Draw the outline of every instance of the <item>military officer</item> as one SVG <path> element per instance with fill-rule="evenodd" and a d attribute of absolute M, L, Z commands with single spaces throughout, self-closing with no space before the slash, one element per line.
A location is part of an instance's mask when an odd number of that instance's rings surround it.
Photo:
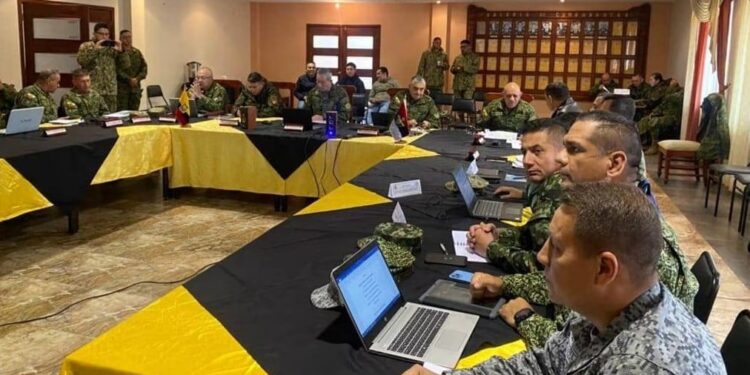
<path fill-rule="evenodd" d="M 614 89 L 620 87 L 619 82 L 611 77 L 609 73 L 603 73 L 598 84 L 590 88 L 588 92 L 590 99 L 594 99 L 601 94 L 614 93 Z"/>
<path fill-rule="evenodd" d="M 260 73 L 252 72 L 247 76 L 247 84 L 243 86 L 242 91 L 234 103 L 236 110 L 241 106 L 256 106 L 258 117 L 276 117 L 281 116 L 282 106 L 278 89 L 266 80 Z"/>
<path fill-rule="evenodd" d="M 17 94 L 14 108 L 44 107 L 44 114 L 42 119 L 42 123 L 48 122 L 57 118 L 57 105 L 51 94 L 54 93 L 60 84 L 60 73 L 56 70 L 45 70 L 38 73 L 36 82 L 32 85 L 24 88 Z"/>
<path fill-rule="evenodd" d="M 145 79 L 147 75 L 148 67 L 144 57 L 140 50 L 134 47 L 132 43 L 132 33 L 128 30 L 122 30 L 120 33 L 120 39 L 123 50 L 117 61 L 118 97 L 118 110 L 138 110 L 140 106 L 140 102 L 142 94 L 141 81 Z"/>
<path fill-rule="evenodd" d="M 476 54 L 472 52 L 471 42 L 467 39 L 460 42 L 461 54 L 455 58 L 450 70 L 455 76 L 453 82 L 453 90 L 455 98 L 472 99 L 475 89 L 475 75 L 479 69 L 479 58 Z"/>
<path fill-rule="evenodd" d="M 449 66 L 448 57 L 441 46 L 442 41 L 440 37 L 434 37 L 431 48 L 423 52 L 420 59 L 417 71 L 418 76 L 424 77 L 431 96 L 442 92 L 445 78 L 445 73 Z"/>
<path fill-rule="evenodd" d="M 412 127 L 417 126 L 427 129 L 440 127 L 439 116 L 438 110 L 432 98 L 426 94 L 426 80 L 422 77 L 418 75 L 411 79 L 408 89 L 408 91 L 402 91 L 396 94 L 391 102 L 388 112 L 393 116 L 398 112 L 402 102 L 406 99 L 408 115 L 408 126 Z"/>
<path fill-rule="evenodd" d="M 14 85 L 5 83 L 0 80 L 0 129 L 5 128 L 7 123 L 7 118 L 14 105 L 15 99 L 17 94 L 17 90 L 15 89 Z"/>
<path fill-rule="evenodd" d="M 92 83 L 89 73 L 83 69 L 77 69 L 72 72 L 73 89 L 64 95 L 61 100 L 61 105 L 66 115 L 70 117 L 78 117 L 89 120 L 98 118 L 109 112 L 107 105 L 102 97 L 96 91 L 92 89 Z"/>
<path fill-rule="evenodd" d="M 479 124 L 480 127 L 492 130 L 503 130 L 517 132 L 527 122 L 536 118 L 536 114 L 534 109 L 531 104 L 521 99 L 522 93 L 520 88 L 515 82 L 511 82 L 505 85 L 502 98 L 494 100 L 482 109 L 482 120 Z"/>
<path fill-rule="evenodd" d="M 212 69 L 206 67 L 201 67 L 198 71 L 194 82 L 190 89 L 190 97 L 195 100 L 199 111 L 211 113 L 223 113 L 228 102 L 228 95 L 226 89 L 218 83 L 214 82 Z"/>
<path fill-rule="evenodd" d="M 103 23 L 97 23 L 94 27 L 94 36 L 92 40 L 82 43 L 79 48 L 77 60 L 81 67 L 90 72 L 92 81 L 93 89 L 99 93 L 104 99 L 107 104 L 108 108 L 117 108 L 117 70 L 116 63 L 122 50 L 121 43 L 115 40 L 110 40 L 110 33 L 108 25 Z"/>
<path fill-rule="evenodd" d="M 648 91 L 649 85 L 645 83 L 643 77 L 639 74 L 634 74 L 631 79 L 631 85 L 627 86 L 630 92 L 630 97 L 637 101 L 645 99 L 647 91 Z"/>
<path fill-rule="evenodd" d="M 666 91 L 668 87 L 668 83 L 663 77 L 661 73 L 655 72 L 649 76 L 647 82 L 649 86 L 644 99 L 644 103 L 646 107 L 646 115 L 657 106 L 663 99 L 665 95 Z"/>
<path fill-rule="evenodd" d="M 657 107 L 648 115 L 642 118 L 637 124 L 641 134 L 649 133 L 651 140 L 651 145 L 645 154 L 652 155 L 658 153 L 658 146 L 657 144 L 664 132 L 678 132 L 681 125 L 682 117 L 682 108 L 684 96 L 684 91 L 678 86 L 670 86 L 665 89 L 666 94 Z"/>
<path fill-rule="evenodd" d="M 332 111 L 337 111 L 337 118 L 339 123 L 344 123 L 348 121 L 351 106 L 346 91 L 342 87 L 333 85 L 331 72 L 326 69 L 321 69 L 317 71 L 316 80 L 316 87 L 307 94 L 304 99 L 304 108 L 312 111 L 314 121 L 323 121 L 325 112 Z"/>

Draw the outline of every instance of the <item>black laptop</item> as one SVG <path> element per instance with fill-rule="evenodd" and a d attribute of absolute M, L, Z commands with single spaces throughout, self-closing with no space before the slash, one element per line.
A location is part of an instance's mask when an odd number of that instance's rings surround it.
<path fill-rule="evenodd" d="M 308 131 L 313 129 L 312 122 L 312 117 L 313 115 L 311 110 L 307 109 L 284 108 L 282 111 L 284 130 L 301 131 Z"/>

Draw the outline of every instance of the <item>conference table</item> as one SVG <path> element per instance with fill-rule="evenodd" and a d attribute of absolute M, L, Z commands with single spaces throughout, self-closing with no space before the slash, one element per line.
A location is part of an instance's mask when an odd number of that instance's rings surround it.
<path fill-rule="evenodd" d="M 440 244 L 452 244 L 451 230 L 463 230 L 477 221 L 468 217 L 464 201 L 457 194 L 446 189 L 444 184 L 452 179 L 450 172 L 472 151 L 472 137 L 461 131 L 438 131 L 423 136 L 407 138 L 404 143 L 395 144 L 390 137 L 382 137 L 330 140 L 329 151 L 322 145 L 301 163 L 319 167 L 340 174 L 326 185 L 315 202 L 183 285 L 179 286 L 65 358 L 60 374 L 110 374 L 119 373 L 168 374 L 235 374 L 362 373 L 399 374 L 411 365 L 407 362 L 369 353 L 363 347 L 346 312 L 339 308 L 327 310 L 312 307 L 309 293 L 328 282 L 331 269 L 356 250 L 356 240 L 372 234 L 377 223 L 390 222 L 396 200 L 402 207 L 408 222 L 424 229 L 423 243 L 411 271 L 398 275 L 399 287 L 407 301 L 415 301 L 437 279 L 445 278 L 456 267 L 423 263 L 425 254 L 438 251 Z M 526 349 L 518 335 L 501 320 L 480 319 L 457 366 L 470 366 L 492 355 L 507 357 Z M 396 199 L 387 198 L 390 183 L 420 178 L 422 194 Z M 200 137 L 196 134 L 177 134 L 201 129 L 172 130 L 173 168 L 177 166 L 179 138 Z M 481 154 L 495 156 L 515 154 L 518 150 L 479 147 Z M 290 184 L 284 191 L 313 195 L 318 193 L 315 187 Z M 176 177 L 173 171 L 171 184 L 192 183 L 205 176 Z M 467 270 L 497 272 L 488 264 L 470 263 Z M 353 158 L 365 158 L 365 163 L 341 158 L 349 147 Z M 509 173 L 522 174 L 509 165 L 492 163 Z M 392 148 L 389 154 L 372 163 L 376 158 L 365 153 L 385 154 L 386 145 Z M 298 144 L 309 142 L 300 134 L 296 134 Z M 359 174 L 355 169 L 371 163 Z M 481 192 L 488 195 L 492 187 Z"/>

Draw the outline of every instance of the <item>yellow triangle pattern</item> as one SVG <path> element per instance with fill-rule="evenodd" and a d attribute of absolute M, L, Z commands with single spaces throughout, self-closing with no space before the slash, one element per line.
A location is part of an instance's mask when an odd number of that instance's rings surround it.
<path fill-rule="evenodd" d="M 0 186 L 0 221 L 7 220 L 24 214 L 33 211 L 46 208 L 53 205 L 28 181 L 4 159 L 0 159 Z"/>
<path fill-rule="evenodd" d="M 328 194 L 322 197 L 304 209 L 296 213 L 295 216 L 353 208 L 385 203 L 391 202 L 391 200 L 361 187 L 349 183 L 345 183 Z"/>

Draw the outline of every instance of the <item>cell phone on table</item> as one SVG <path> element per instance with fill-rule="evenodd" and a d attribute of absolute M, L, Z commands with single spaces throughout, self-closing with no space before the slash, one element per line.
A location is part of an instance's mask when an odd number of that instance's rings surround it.
<path fill-rule="evenodd" d="M 450 265 L 457 266 L 466 266 L 467 262 L 467 257 L 463 256 L 452 255 L 436 252 L 425 254 L 425 263 Z"/>
<path fill-rule="evenodd" d="M 470 283 L 474 273 L 457 269 L 452 272 L 449 276 L 450 279 L 462 282 L 469 283 Z"/>

